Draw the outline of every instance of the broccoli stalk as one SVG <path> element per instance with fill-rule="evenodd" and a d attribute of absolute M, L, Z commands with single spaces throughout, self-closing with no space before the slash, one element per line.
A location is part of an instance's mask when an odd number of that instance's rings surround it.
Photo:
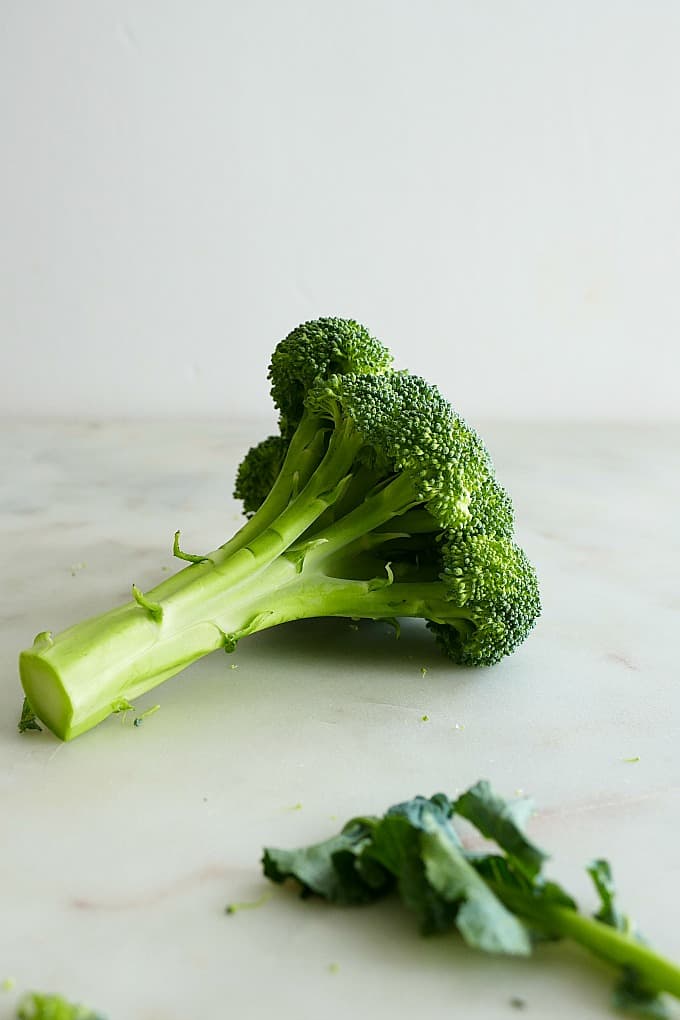
<path fill-rule="evenodd" d="M 132 602 L 71 627 L 56 637 L 44 632 L 20 658 L 20 675 L 31 709 L 58 736 L 68 741 L 109 716 L 121 699 L 133 700 L 214 649 L 232 651 L 242 637 L 294 619 L 327 616 L 385 619 L 420 616 L 430 623 L 445 651 L 459 663 L 491 664 L 525 638 L 539 611 L 534 571 L 511 540 L 513 510 L 505 492 L 496 484 L 485 448 L 435 389 L 417 377 L 388 371 L 385 357 L 354 323 L 322 319 L 331 357 L 319 362 L 319 332 L 293 334 L 279 345 L 272 362 L 273 392 L 278 392 L 285 457 L 269 491 L 251 499 L 259 507 L 232 539 L 204 557 L 183 552 L 175 535 L 175 554 L 191 564 L 144 594 L 134 586 Z M 354 346 L 349 357 L 336 356 L 347 336 L 337 337 L 341 322 Z M 329 367 L 355 370 L 328 375 Z M 273 443 L 273 455 L 280 459 L 281 447 Z"/>

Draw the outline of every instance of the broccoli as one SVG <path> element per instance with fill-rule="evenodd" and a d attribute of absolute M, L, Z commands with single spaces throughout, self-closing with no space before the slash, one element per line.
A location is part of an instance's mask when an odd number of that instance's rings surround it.
<path fill-rule="evenodd" d="M 68 1002 L 60 996 L 32 992 L 24 996 L 19 1004 L 17 1012 L 17 1020 L 107 1020 L 102 1014 L 96 1013 L 80 1005 Z"/>
<path fill-rule="evenodd" d="M 417 376 L 393 369 L 390 353 L 361 326 L 350 320 L 322 319 L 297 328 L 275 348 L 270 367 L 271 391 L 280 413 L 280 433 L 251 450 L 240 467 L 235 488 L 251 517 L 228 542 L 206 555 L 184 553 L 175 534 L 174 553 L 191 564 L 144 594 L 133 584 L 133 600 L 60 633 L 41 632 L 33 647 L 20 655 L 20 675 L 31 710 L 60 738 L 68 740 L 98 724 L 122 702 L 136 698 L 214 649 L 233 651 L 240 638 L 294 619 L 329 616 L 389 620 L 409 616 L 425 619 L 445 652 L 459 665 L 492 665 L 513 650 L 528 634 L 541 610 L 535 570 L 513 541 L 513 510 L 510 498 L 496 480 L 491 459 L 480 437 L 452 408 L 436 388 Z"/>
<path fill-rule="evenodd" d="M 498 795 L 484 779 L 453 800 L 440 792 L 429 798 L 418 796 L 390 807 L 382 817 L 369 815 L 352 818 L 339 833 L 319 843 L 297 849 L 265 848 L 262 863 L 265 876 L 277 884 L 294 878 L 304 898 L 314 895 L 344 906 L 368 904 L 396 892 L 409 910 L 416 914 L 423 935 L 446 934 L 456 929 L 470 948 L 496 954 L 528 956 L 538 940 L 569 938 L 618 971 L 612 1005 L 635 1016 L 671 1020 L 662 995 L 664 991 L 680 998 L 680 968 L 651 949 L 618 904 L 611 868 L 606 859 L 596 859 L 586 868 L 597 893 L 600 909 L 592 918 L 584 914 L 567 891 L 543 870 L 549 855 L 528 837 L 525 828 L 534 806 L 526 797 L 510 801 Z M 468 850 L 461 841 L 455 819 L 463 819 L 486 840 L 484 847 Z"/>

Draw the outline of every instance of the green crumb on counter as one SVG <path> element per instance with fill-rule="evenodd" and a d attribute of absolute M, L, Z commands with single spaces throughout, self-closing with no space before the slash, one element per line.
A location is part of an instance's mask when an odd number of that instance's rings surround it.
<path fill-rule="evenodd" d="M 420 669 L 421 676 L 424 678 L 427 674 L 428 671 L 426 666 L 421 666 Z"/>
<path fill-rule="evenodd" d="M 234 670 L 238 669 L 238 664 L 234 663 L 230 664 L 230 670 Z"/>
<path fill-rule="evenodd" d="M 145 719 L 152 715 L 160 709 L 160 703 L 151 707 L 144 712 L 140 715 L 135 718 L 133 725 L 137 727 L 141 726 Z"/>
<path fill-rule="evenodd" d="M 233 915 L 243 910 L 258 908 L 266 903 L 271 897 L 271 892 L 265 891 L 260 897 L 254 900 L 250 901 L 230 902 L 224 909 L 225 915 Z"/>
<path fill-rule="evenodd" d="M 124 713 L 133 710 L 133 706 L 126 698 L 119 698 L 114 701 L 111 706 L 111 710 L 112 714 Z"/>
<path fill-rule="evenodd" d="M 638 763 L 640 760 L 640 756 L 634 756 L 632 757 L 628 757 L 623 759 L 624 763 Z"/>
<path fill-rule="evenodd" d="M 16 984 L 16 980 L 12 977 L 7 976 L 0 984 L 0 989 L 5 992 L 13 990 Z"/>
<path fill-rule="evenodd" d="M 429 721 L 429 716 L 426 714 L 425 714 L 421 716 L 421 720 L 422 722 L 426 722 Z"/>

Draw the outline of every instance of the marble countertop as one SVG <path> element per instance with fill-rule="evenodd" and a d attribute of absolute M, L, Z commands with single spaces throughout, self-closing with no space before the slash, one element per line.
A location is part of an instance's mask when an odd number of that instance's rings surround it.
<path fill-rule="evenodd" d="M 0 978 L 14 976 L 17 989 L 53 990 L 98 1007 L 114 1020 L 196 1020 L 201 1017 L 400 1018 L 512 1020 L 514 997 L 524 1002 L 523 1016 L 552 1019 L 609 1017 L 610 974 L 567 944 L 543 946 L 529 962 L 491 958 L 469 951 L 456 938 L 421 938 L 412 918 L 394 902 L 349 911 L 298 900 L 290 889 L 276 887 L 262 907 L 225 916 L 225 903 L 255 900 L 267 889 L 258 865 L 263 845 L 295 846 L 325 838 L 356 813 L 377 812 L 416 793 L 457 792 L 484 776 L 508 796 L 521 789 L 538 802 L 530 832 L 553 853 L 552 871 L 591 909 L 596 905 L 583 866 L 596 855 L 611 858 L 623 903 L 658 950 L 680 961 L 680 686 L 678 682 L 680 426 L 490 424 L 481 430 L 516 504 L 519 540 L 539 568 L 545 610 L 536 631 L 515 655 L 490 671 L 457 670 L 441 656 L 421 623 L 406 624 L 399 642 L 386 624 L 362 625 L 354 632 L 345 621 L 301 622 L 242 641 L 232 660 L 216 652 L 142 699 L 142 708 L 159 702 L 162 709 L 137 728 L 118 716 L 66 746 L 47 733 L 18 735 L 17 653 L 41 630 L 57 630 L 128 598 L 131 581 L 147 589 L 175 566 L 169 551 L 177 527 L 187 548 L 215 547 L 237 528 L 240 516 L 230 490 L 242 451 L 265 429 L 214 422 L 100 424 L 4 421 L 0 506 L 3 560 L 0 600 L 0 905 Z M 14 992 L 0 992 L 0 1018 L 13 1016 Z"/>

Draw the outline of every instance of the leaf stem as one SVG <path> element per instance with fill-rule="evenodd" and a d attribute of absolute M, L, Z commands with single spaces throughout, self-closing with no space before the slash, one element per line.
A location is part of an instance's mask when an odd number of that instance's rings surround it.
<path fill-rule="evenodd" d="M 680 967 L 634 937 L 568 907 L 543 903 L 538 899 L 495 883 L 490 883 L 499 897 L 511 909 L 549 934 L 568 937 L 583 946 L 602 959 L 618 966 L 633 968 L 648 988 L 680 997 Z"/>

